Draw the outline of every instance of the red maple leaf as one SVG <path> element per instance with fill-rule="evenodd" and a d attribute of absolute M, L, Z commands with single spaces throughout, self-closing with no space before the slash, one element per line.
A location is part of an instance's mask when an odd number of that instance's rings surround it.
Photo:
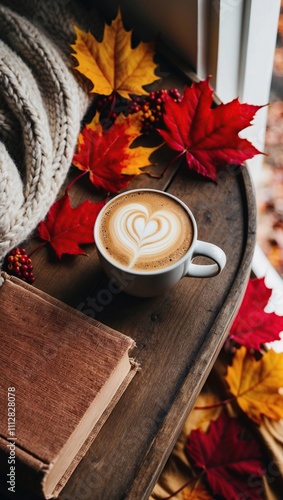
<path fill-rule="evenodd" d="M 211 108 L 213 100 L 213 90 L 209 84 L 209 77 L 205 80 L 194 84 L 190 87 L 186 87 L 181 102 L 175 102 L 169 95 L 165 96 L 164 111 L 164 122 L 167 129 L 158 131 L 170 148 L 179 152 L 178 157 L 185 156 L 187 164 L 190 168 L 195 170 L 200 174 L 216 181 L 217 166 L 229 164 L 234 164 L 238 165 L 260 153 L 248 140 L 240 138 L 238 133 L 250 125 L 255 114 L 262 106 L 242 104 L 237 99 L 225 104 L 221 104 L 213 109 Z"/>
<path fill-rule="evenodd" d="M 229 332 L 229 338 L 249 349 L 260 350 L 262 344 L 280 339 L 280 332 L 283 331 L 283 316 L 280 316 L 275 313 L 266 313 L 264 309 L 271 295 L 271 290 L 267 288 L 263 278 L 257 279 L 250 279 L 242 302 L 240 308 Z"/>
<path fill-rule="evenodd" d="M 78 149 L 77 153 L 73 156 L 73 164 L 78 168 L 88 173 L 90 180 L 95 187 L 104 189 L 106 192 L 117 193 L 127 186 L 134 176 L 141 173 L 140 169 L 150 164 L 149 155 L 157 148 L 141 147 L 143 146 L 131 147 L 132 143 L 140 134 L 141 120 L 137 114 L 127 117 L 119 116 L 112 126 L 105 130 L 100 123 L 98 114 L 97 113 L 91 123 L 85 126 L 79 136 Z"/>
<path fill-rule="evenodd" d="M 93 233 L 94 223 L 99 212 L 103 206 L 104 202 L 91 203 L 88 199 L 75 208 L 71 208 L 70 199 L 67 191 L 64 196 L 52 205 L 45 220 L 39 223 L 38 230 L 38 236 L 45 241 L 50 243 L 59 258 L 65 253 L 74 255 L 85 254 L 79 245 L 95 242 Z"/>
<path fill-rule="evenodd" d="M 205 476 L 208 485 L 214 495 L 220 495 L 229 500 L 235 500 L 241 497 L 240 493 L 245 493 L 245 498 L 252 500 L 262 500 L 263 485 L 262 477 L 265 473 L 261 451 L 259 445 L 255 439 L 249 435 L 244 440 L 243 437 L 247 430 L 242 426 L 237 418 L 230 418 L 224 410 L 217 420 L 211 422 L 210 426 L 207 433 L 199 430 L 192 431 L 188 438 L 186 446 L 186 453 L 196 469 Z"/>

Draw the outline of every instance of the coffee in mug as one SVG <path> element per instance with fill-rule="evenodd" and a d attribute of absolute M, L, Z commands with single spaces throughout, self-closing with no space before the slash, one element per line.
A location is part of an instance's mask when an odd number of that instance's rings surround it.
<path fill-rule="evenodd" d="M 114 284 L 128 293 L 139 296 L 148 297 L 160 294 L 173 286 L 184 276 L 201 277 L 211 277 L 220 273 L 226 264 L 226 254 L 217 246 L 210 243 L 197 240 L 197 226 L 193 215 L 189 208 L 178 198 L 168 193 L 152 189 L 136 189 L 117 195 L 104 206 L 97 218 L 94 230 L 94 236 L 100 261 L 104 269 Z M 213 260 L 215 264 L 207 265 L 193 264 L 192 259 L 199 255 L 206 256 Z"/>
<path fill-rule="evenodd" d="M 99 243 L 108 259 L 127 270 L 149 272 L 165 268 L 180 260 L 187 252 L 191 245 L 193 238 L 193 226 L 186 210 L 173 198 L 166 196 L 161 192 L 149 191 L 132 191 L 120 197 L 114 198 L 105 211 L 100 223 L 99 234 Z"/>

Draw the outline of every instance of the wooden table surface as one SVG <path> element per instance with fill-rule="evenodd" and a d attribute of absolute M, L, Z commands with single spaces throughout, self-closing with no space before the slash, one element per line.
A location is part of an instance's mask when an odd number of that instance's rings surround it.
<path fill-rule="evenodd" d="M 47 248 L 42 248 L 33 258 L 36 275 L 34 286 L 93 317 L 97 320 L 134 338 L 137 343 L 133 355 L 141 365 L 141 369 L 134 378 L 88 452 L 75 471 L 59 497 L 65 500 L 117 500 L 121 499 L 140 500 L 148 498 L 169 455 L 188 415 L 224 342 L 228 328 L 237 311 L 249 276 L 255 240 L 256 209 L 252 184 L 246 168 L 228 166 L 219 171 L 217 185 L 197 176 L 182 163 L 172 167 L 159 179 L 141 175 L 132 181 L 128 188 L 149 187 L 167 191 L 181 198 L 193 210 L 199 229 L 199 238 L 219 245 L 227 254 L 227 264 L 220 276 L 205 279 L 185 278 L 170 291 L 159 297 L 148 299 L 131 297 L 121 292 L 103 301 L 103 290 L 108 289 L 108 280 L 102 271 L 97 258 L 94 244 L 86 247 L 88 256 L 64 257 L 60 263 Z M 164 78 L 159 87 L 178 87 L 181 91 L 185 83 L 190 83 L 187 76 L 166 64 L 163 69 Z M 77 203 L 87 198 L 98 199 L 98 195 L 85 180 L 81 179 L 72 190 L 72 203 Z M 164 147 L 156 156 L 157 166 L 154 171 L 161 173 L 173 154 Z M 27 247 L 29 252 L 38 242 L 32 240 Z"/>

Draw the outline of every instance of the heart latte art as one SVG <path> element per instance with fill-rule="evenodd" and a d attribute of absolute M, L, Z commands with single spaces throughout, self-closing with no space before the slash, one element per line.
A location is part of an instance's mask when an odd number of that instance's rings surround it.
<path fill-rule="evenodd" d="M 161 269 L 171 265 L 185 255 L 191 244 L 193 231 L 191 222 L 187 213 L 182 206 L 173 199 L 162 194 L 144 191 L 127 194 L 112 201 L 104 215 L 101 225 L 100 236 L 100 242 L 104 248 L 104 252 L 121 266 L 133 270 L 151 271 Z"/>

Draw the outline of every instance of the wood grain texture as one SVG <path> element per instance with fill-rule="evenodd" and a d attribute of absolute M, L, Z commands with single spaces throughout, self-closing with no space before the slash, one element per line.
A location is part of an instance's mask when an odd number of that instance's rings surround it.
<path fill-rule="evenodd" d="M 168 191 L 184 200 L 194 213 L 199 229 L 199 238 L 217 244 L 227 253 L 227 264 L 221 275 L 208 279 L 185 278 L 170 291 L 159 297 L 148 299 L 135 298 L 122 293 L 109 294 L 109 281 L 100 268 L 94 245 L 87 246 L 88 257 L 67 257 L 58 262 L 46 248 L 34 255 L 34 265 L 37 277 L 35 286 L 101 322 L 133 338 L 137 342 L 133 354 L 141 364 L 141 368 L 113 411 L 86 455 L 80 463 L 61 494 L 62 500 L 118 500 L 127 498 L 131 500 L 147 499 L 170 453 L 188 415 L 226 338 L 227 332 L 239 306 L 249 277 L 255 241 L 256 211 L 253 189 L 247 170 L 243 167 L 227 167 L 219 171 L 217 185 L 191 173 L 183 163 L 167 169 L 165 175 L 157 180 L 142 174 L 130 184 L 128 188 L 147 187 Z M 181 90 L 189 82 L 188 75 L 166 63 L 162 68 L 164 77 L 158 86 L 177 87 Z M 72 195 L 75 203 L 82 201 L 87 196 L 97 200 L 97 196 L 84 180 L 76 185 Z M 162 171 L 172 157 L 168 149 L 164 147 L 158 160 L 157 170 Z M 28 248 L 33 248 L 37 242 L 32 241 Z"/>
<path fill-rule="evenodd" d="M 188 203 L 192 209 L 200 226 L 199 237 L 220 245 L 227 254 L 227 266 L 220 276 L 204 280 L 185 278 L 170 292 L 159 298 L 143 300 L 121 295 L 117 296 L 99 312 L 91 308 L 91 297 L 98 304 L 101 290 L 107 289 L 107 280 L 103 276 L 86 300 L 86 309 L 101 321 L 133 336 L 137 343 L 136 354 L 142 368 L 98 437 L 88 457 L 81 463 L 77 474 L 72 477 L 63 494 L 62 499 L 80 499 L 82 485 L 88 484 L 86 498 L 107 499 L 126 498 L 139 500 L 148 498 L 188 415 L 225 340 L 228 328 L 236 312 L 244 292 L 249 275 L 254 242 L 255 222 L 252 188 L 246 171 L 242 170 L 236 175 L 225 173 L 217 186 L 192 178 L 183 170 L 171 183 L 168 190 Z M 111 483 L 103 481 L 105 477 L 111 477 Z M 109 441 L 110 428 L 112 437 Z"/>

